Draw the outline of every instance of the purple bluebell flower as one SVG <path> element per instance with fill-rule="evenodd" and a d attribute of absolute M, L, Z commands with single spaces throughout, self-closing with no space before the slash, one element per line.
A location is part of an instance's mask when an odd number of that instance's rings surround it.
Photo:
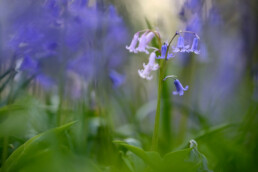
<path fill-rule="evenodd" d="M 198 48 L 198 38 L 195 37 L 193 40 L 193 42 L 190 50 L 188 51 L 193 52 L 196 54 L 200 54 L 200 50 Z"/>
<path fill-rule="evenodd" d="M 185 46 L 184 41 L 184 37 L 180 35 L 178 38 L 177 46 L 175 47 L 173 47 L 173 52 L 177 53 L 178 52 L 188 52 L 188 50 L 190 46 L 188 45 Z"/>
<path fill-rule="evenodd" d="M 187 86 L 184 87 L 186 88 L 183 87 L 179 80 L 176 79 L 174 82 L 175 88 L 176 86 L 176 91 L 173 92 L 173 95 L 177 95 L 182 96 L 184 93 L 184 91 L 187 91 L 189 87 Z"/>
<path fill-rule="evenodd" d="M 161 56 L 158 56 L 157 59 L 165 59 L 166 54 L 168 46 L 167 43 L 164 43 L 161 48 Z M 172 54 L 169 53 L 168 52 L 167 59 L 173 58 L 175 56 L 171 53 Z"/>
<path fill-rule="evenodd" d="M 156 56 L 155 52 L 152 52 L 149 57 L 149 61 L 147 65 L 144 62 L 143 65 L 144 69 L 140 70 L 138 70 L 138 73 L 140 77 L 145 79 L 150 80 L 152 79 L 152 75 L 150 74 L 152 70 L 153 71 L 158 70 L 159 66 L 159 65 L 155 63 L 155 60 Z"/>

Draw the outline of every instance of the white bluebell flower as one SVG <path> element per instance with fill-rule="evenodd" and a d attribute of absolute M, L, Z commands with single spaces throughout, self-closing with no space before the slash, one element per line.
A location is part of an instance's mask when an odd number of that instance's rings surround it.
<path fill-rule="evenodd" d="M 178 38 L 177 46 L 175 47 L 173 47 L 173 52 L 177 53 L 178 52 L 189 52 L 189 47 L 191 46 L 187 45 L 185 47 L 184 43 L 184 39 L 183 36 L 180 35 Z"/>
<path fill-rule="evenodd" d="M 198 38 L 194 38 L 193 41 L 190 51 L 190 52 L 194 52 L 196 54 L 200 54 L 200 50 L 198 50 Z"/>
<path fill-rule="evenodd" d="M 128 51 L 131 52 L 137 53 L 136 47 L 138 40 L 139 36 L 139 32 L 138 32 L 136 33 L 135 33 L 130 45 L 131 46 L 126 46 L 126 49 L 130 50 Z"/>
<path fill-rule="evenodd" d="M 186 88 L 183 87 L 179 80 L 176 79 L 174 82 L 175 88 L 176 86 L 176 91 L 173 92 L 174 95 L 178 95 L 182 96 L 184 93 L 184 91 L 188 90 L 189 87 L 187 86 L 184 87 Z"/>
<path fill-rule="evenodd" d="M 164 43 L 161 48 L 161 56 L 158 56 L 157 59 L 165 59 L 166 54 L 168 46 L 167 43 Z M 173 58 L 175 56 L 171 53 L 170 55 L 168 52 L 167 59 Z"/>
<path fill-rule="evenodd" d="M 151 71 L 153 71 L 158 70 L 159 66 L 159 65 L 155 63 L 155 60 L 156 56 L 155 52 L 152 52 L 149 57 L 149 61 L 147 65 L 144 63 L 143 65 L 144 69 L 140 70 L 138 70 L 138 73 L 140 77 L 145 79 L 150 80 L 152 79 Z"/>
<path fill-rule="evenodd" d="M 139 45 L 136 50 L 139 52 L 146 52 L 144 53 L 149 54 L 148 50 L 145 48 L 148 48 L 148 45 L 155 35 L 153 32 L 146 31 L 139 39 Z"/>

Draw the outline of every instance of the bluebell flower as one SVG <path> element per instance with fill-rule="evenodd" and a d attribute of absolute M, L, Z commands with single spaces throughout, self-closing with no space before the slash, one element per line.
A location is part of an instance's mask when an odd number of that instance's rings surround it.
<path fill-rule="evenodd" d="M 130 50 L 128 51 L 131 52 L 137 53 L 136 47 L 138 40 L 139 36 L 139 32 L 138 32 L 136 33 L 135 33 L 130 45 L 131 46 L 126 46 L 126 49 Z"/>
<path fill-rule="evenodd" d="M 177 53 L 178 52 L 188 52 L 188 50 L 190 46 L 188 45 L 185 46 L 184 41 L 184 37 L 180 35 L 178 38 L 177 46 L 175 47 L 173 47 L 173 52 Z"/>
<path fill-rule="evenodd" d="M 176 86 L 176 91 L 173 92 L 174 95 L 178 95 L 182 96 L 184 93 L 184 91 L 187 91 L 189 87 L 187 86 L 184 87 L 186 88 L 183 87 L 179 80 L 176 79 L 174 82 L 175 88 Z"/>
<path fill-rule="evenodd" d="M 164 43 L 161 48 L 161 56 L 158 56 L 157 59 L 165 59 L 166 54 L 168 46 L 167 43 Z M 173 58 L 175 56 L 171 53 L 170 55 L 168 52 L 167 59 Z"/>
<path fill-rule="evenodd" d="M 148 50 L 145 48 L 148 48 L 148 45 L 153 38 L 155 36 L 153 32 L 146 31 L 139 39 L 139 44 L 136 50 L 139 52 L 146 52 L 144 53 L 149 54 Z"/>
<path fill-rule="evenodd" d="M 152 79 L 151 71 L 153 71 L 158 70 L 159 66 L 159 65 L 155 63 L 155 60 L 156 56 L 155 52 L 152 52 L 149 57 L 149 61 L 147 65 L 144 62 L 143 65 L 144 69 L 140 70 L 138 70 L 138 73 L 140 77 L 145 79 L 150 80 Z"/>
<path fill-rule="evenodd" d="M 193 42 L 190 50 L 188 51 L 193 52 L 196 54 L 200 54 L 200 50 L 198 48 L 198 38 L 195 37 L 193 40 Z"/>

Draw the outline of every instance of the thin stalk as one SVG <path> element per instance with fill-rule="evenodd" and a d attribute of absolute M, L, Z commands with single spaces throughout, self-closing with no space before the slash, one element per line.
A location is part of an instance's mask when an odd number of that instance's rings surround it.
<path fill-rule="evenodd" d="M 172 138 L 173 133 L 171 129 L 172 128 L 172 124 L 171 121 L 172 117 L 171 113 L 173 108 L 173 104 L 171 101 L 171 97 L 170 90 L 168 82 L 164 82 L 164 78 L 163 80 L 163 84 L 162 95 L 163 103 L 161 107 L 164 108 L 161 110 L 162 116 L 161 115 L 162 123 L 162 135 L 163 145 L 162 149 L 163 153 L 165 153 L 170 150 L 171 150 L 172 142 Z M 167 72 L 166 70 L 165 74 L 165 76 Z"/>
<path fill-rule="evenodd" d="M 152 148 L 150 149 L 155 150 L 157 150 L 158 146 L 158 140 L 159 128 L 160 112 L 161 97 L 162 93 L 163 80 L 164 76 L 164 70 L 165 72 L 164 68 L 166 60 L 162 60 L 160 67 L 159 75 L 158 90 L 157 104 L 156 109 L 155 122 L 153 134 L 152 141 Z"/>

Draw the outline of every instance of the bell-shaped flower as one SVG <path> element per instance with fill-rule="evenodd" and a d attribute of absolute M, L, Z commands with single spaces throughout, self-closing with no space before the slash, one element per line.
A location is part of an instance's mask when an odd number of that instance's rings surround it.
<path fill-rule="evenodd" d="M 161 55 L 156 58 L 159 59 L 165 59 L 166 58 L 166 54 L 168 47 L 167 43 L 164 43 L 161 48 Z M 168 52 L 167 59 L 173 58 L 175 56 L 171 53 L 170 55 Z"/>
<path fill-rule="evenodd" d="M 144 53 L 149 54 L 148 50 L 145 48 L 148 48 L 148 45 L 155 35 L 153 32 L 146 31 L 139 39 L 139 45 L 136 50 L 140 52 L 146 52 Z"/>
<path fill-rule="evenodd" d="M 128 51 L 131 52 L 137 53 L 136 47 L 138 40 L 139 36 L 139 32 L 138 32 L 136 33 L 135 33 L 130 45 L 131 46 L 126 46 L 126 49 L 130 50 Z"/>
<path fill-rule="evenodd" d="M 144 69 L 140 70 L 138 70 L 138 73 L 140 77 L 145 79 L 150 80 L 152 79 L 151 71 L 154 71 L 158 69 L 159 67 L 159 65 L 155 63 L 156 54 L 153 52 L 152 52 L 149 57 L 149 61 L 147 65 L 144 63 L 143 65 Z"/>
<path fill-rule="evenodd" d="M 189 52 L 189 47 L 191 46 L 187 45 L 185 47 L 184 43 L 184 39 L 183 36 L 180 35 L 178 39 L 177 46 L 175 47 L 173 47 L 173 52 L 177 53 L 178 52 Z"/>
<path fill-rule="evenodd" d="M 173 92 L 174 95 L 178 95 L 182 96 L 184 93 L 184 91 L 188 90 L 189 87 L 187 86 L 184 88 L 180 82 L 180 81 L 176 79 L 174 82 L 175 88 L 176 86 L 176 91 Z"/>
<path fill-rule="evenodd" d="M 195 53 L 196 54 L 200 54 L 200 50 L 198 50 L 198 38 L 194 38 L 193 41 L 190 51 L 191 52 Z"/>

